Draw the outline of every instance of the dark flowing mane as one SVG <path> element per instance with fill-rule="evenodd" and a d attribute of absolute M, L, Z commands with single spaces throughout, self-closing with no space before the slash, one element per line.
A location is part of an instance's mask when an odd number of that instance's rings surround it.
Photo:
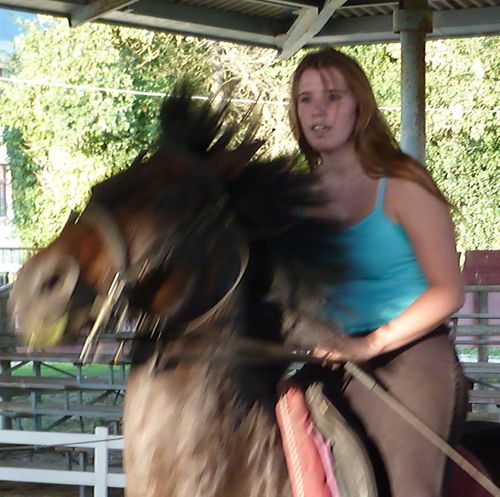
<path fill-rule="evenodd" d="M 334 258 L 326 255 L 332 253 L 330 234 L 335 228 L 332 223 L 305 216 L 304 209 L 324 203 L 323 195 L 314 190 L 314 174 L 297 166 L 297 158 L 293 156 L 282 156 L 274 159 L 254 158 L 262 143 L 254 139 L 259 123 L 248 114 L 239 124 L 230 119 L 230 98 L 201 100 L 195 98 L 191 86 L 186 82 L 181 82 L 170 96 L 165 97 L 161 107 L 159 137 L 147 153 L 142 153 L 127 169 L 94 187 L 91 200 L 111 208 L 124 202 L 130 203 L 140 194 L 140 207 L 159 214 L 164 207 L 171 208 L 171 204 L 162 193 L 163 177 L 170 166 L 167 157 L 183 157 L 195 165 L 192 169 L 193 179 L 202 185 L 208 198 L 214 200 L 223 198 L 227 209 L 234 214 L 252 246 L 272 258 L 271 262 L 261 260 L 261 264 L 279 266 L 296 282 L 307 281 L 313 285 L 333 280 L 340 272 Z M 243 164 L 232 160 L 243 149 L 250 159 Z M 188 202 L 188 196 L 181 201 Z M 221 166 L 224 170 L 221 179 Z M 146 161 L 144 155 L 151 157 Z"/>

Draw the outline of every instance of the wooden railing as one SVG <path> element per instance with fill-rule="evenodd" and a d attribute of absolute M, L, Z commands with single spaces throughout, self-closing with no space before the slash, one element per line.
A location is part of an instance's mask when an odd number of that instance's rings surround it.
<path fill-rule="evenodd" d="M 126 388 L 126 361 L 121 364 L 122 372 L 119 378 L 113 377 L 116 368 L 110 367 L 110 377 L 84 378 L 83 367 L 76 353 L 43 354 L 31 354 L 19 353 L 18 344 L 4 308 L 10 286 L 0 287 L 0 396 L 0 418 L 3 414 L 4 426 L 14 420 L 20 426 L 22 419 L 32 417 L 35 429 L 40 429 L 42 417 L 53 416 L 53 426 L 72 417 L 106 418 L 117 423 L 121 420 L 121 398 Z M 473 416 L 500 419 L 500 365 L 498 353 L 500 349 L 500 307 L 500 284 L 484 283 L 485 279 L 482 272 L 469 264 L 469 274 L 463 269 L 470 284 L 466 285 L 468 304 L 451 319 L 451 336 L 459 353 L 465 349 L 477 351 L 475 357 L 462 359 L 465 372 L 471 383 L 470 400 Z M 53 367 L 56 362 L 65 362 L 73 364 L 78 372 L 73 376 L 63 375 L 59 378 L 44 378 L 40 371 L 44 367 Z M 27 363 L 32 363 L 32 375 L 18 376 L 13 370 Z M 45 400 L 47 392 L 57 393 L 59 402 Z M 104 399 L 108 399 L 114 395 L 119 401 L 112 405 L 100 403 Z M 83 399 L 89 392 L 95 392 L 95 397 Z M 76 393 L 77 401 L 68 401 L 71 395 L 73 399 Z"/>
<path fill-rule="evenodd" d="M 87 486 L 94 487 L 94 497 L 108 497 L 108 487 L 125 488 L 126 479 L 122 468 L 115 472 L 110 471 L 110 451 L 117 451 L 121 454 L 123 447 L 123 438 L 119 436 L 111 436 L 106 428 L 98 427 L 93 434 L 57 433 L 51 432 L 0 430 L 0 444 L 7 444 L 11 447 L 18 445 L 23 446 L 25 450 L 29 446 L 34 452 L 46 446 L 64 448 L 68 449 L 73 448 L 80 450 L 86 449 L 92 452 L 92 465 L 87 465 L 76 470 L 48 468 L 45 462 L 45 467 L 37 468 L 33 462 L 28 459 L 24 464 L 13 465 L 12 463 L 4 466 L 0 459 L 0 480 L 5 481 L 58 484 L 79 486 L 83 488 Z"/>
<path fill-rule="evenodd" d="M 23 429 L 23 419 L 29 419 L 31 428 L 37 430 L 50 430 L 72 419 L 78 419 L 80 430 L 85 431 L 86 427 L 84 421 L 97 420 L 101 423 L 106 423 L 113 432 L 120 433 L 123 410 L 123 401 L 129 364 L 125 360 L 116 365 L 102 356 L 100 368 L 107 372 L 97 374 L 91 372 L 96 369 L 91 365 L 84 365 L 78 358 L 78 353 L 53 353 L 0 352 L 0 418 L 3 428 L 11 428 L 14 420 L 17 429 Z M 23 367 L 23 374 L 19 374 L 19 369 Z M 66 366 L 71 364 L 71 372 Z M 27 364 L 31 368 L 26 371 Z"/>
<path fill-rule="evenodd" d="M 481 419 L 492 419 L 500 421 L 500 250 L 489 250 L 487 251 L 470 251 L 466 253 L 463 271 L 464 278 L 466 285 L 466 302 L 463 308 L 451 318 L 451 335 L 459 352 L 467 351 L 475 353 L 475 357 L 470 358 L 463 362 L 465 372 L 470 382 L 469 400 L 472 407 L 471 417 Z"/>

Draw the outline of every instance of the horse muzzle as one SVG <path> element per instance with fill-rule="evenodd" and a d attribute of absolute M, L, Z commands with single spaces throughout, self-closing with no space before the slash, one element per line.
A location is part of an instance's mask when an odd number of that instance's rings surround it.
<path fill-rule="evenodd" d="M 12 291 L 8 304 L 8 309 L 14 320 L 16 333 L 22 335 L 27 345 L 31 348 L 40 348 L 52 346 L 65 342 L 74 342 L 80 330 L 84 327 L 90 313 L 96 294 L 92 288 L 81 280 L 79 268 L 76 261 L 69 257 L 54 254 L 48 260 L 44 260 L 42 265 L 32 267 L 29 260 L 20 272 Z"/>

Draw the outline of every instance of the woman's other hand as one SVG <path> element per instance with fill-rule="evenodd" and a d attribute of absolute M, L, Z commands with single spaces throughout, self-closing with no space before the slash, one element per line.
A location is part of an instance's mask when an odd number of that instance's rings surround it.
<path fill-rule="evenodd" d="M 328 345 L 320 345 L 314 348 L 313 353 L 316 357 L 331 361 L 343 363 L 344 362 L 362 363 L 367 361 L 380 354 L 383 350 L 383 346 L 377 338 L 375 334 L 359 337 L 347 335 L 340 333 L 336 333 L 329 341 Z"/>

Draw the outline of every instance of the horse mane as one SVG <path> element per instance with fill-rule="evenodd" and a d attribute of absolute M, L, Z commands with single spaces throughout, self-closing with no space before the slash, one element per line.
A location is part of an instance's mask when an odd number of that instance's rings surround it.
<path fill-rule="evenodd" d="M 159 115 L 160 130 L 146 160 L 140 155 L 128 168 L 94 187 L 91 199 L 112 209 L 120 202 L 130 203 L 141 191 L 149 203 L 140 206 L 161 215 L 161 210 L 172 207 L 162 194 L 165 172 L 169 166 L 168 156 L 182 156 L 192 163 L 195 175 L 212 195 L 226 197 L 226 209 L 233 213 L 246 234 L 253 248 L 273 261 L 265 262 L 263 256 L 258 257 L 261 263 L 281 268 L 295 284 L 306 281 L 313 287 L 319 287 L 325 282 L 334 280 L 342 272 L 334 257 L 335 249 L 332 245 L 331 234 L 337 227 L 331 222 L 304 216 L 304 209 L 321 204 L 326 199 L 313 188 L 315 180 L 313 173 L 299 167 L 297 156 L 282 156 L 272 159 L 252 157 L 245 166 L 236 165 L 225 181 L 220 180 L 209 158 L 225 154 L 255 142 L 259 122 L 247 115 L 237 123 L 230 119 L 230 98 L 200 100 L 195 97 L 189 82 L 181 81 L 171 95 L 164 98 Z"/>
<path fill-rule="evenodd" d="M 165 97 L 161 106 L 159 116 L 160 132 L 156 144 L 158 148 L 166 150 L 179 150 L 204 156 L 220 151 L 226 152 L 230 144 L 244 128 L 241 124 L 231 120 L 231 96 L 216 95 L 210 98 L 195 97 L 193 87 L 186 81 L 182 81 L 176 85 L 170 96 Z M 251 142 L 254 137 L 258 127 L 258 120 L 251 117 L 252 109 L 240 121 L 247 126 L 239 145 Z"/>

